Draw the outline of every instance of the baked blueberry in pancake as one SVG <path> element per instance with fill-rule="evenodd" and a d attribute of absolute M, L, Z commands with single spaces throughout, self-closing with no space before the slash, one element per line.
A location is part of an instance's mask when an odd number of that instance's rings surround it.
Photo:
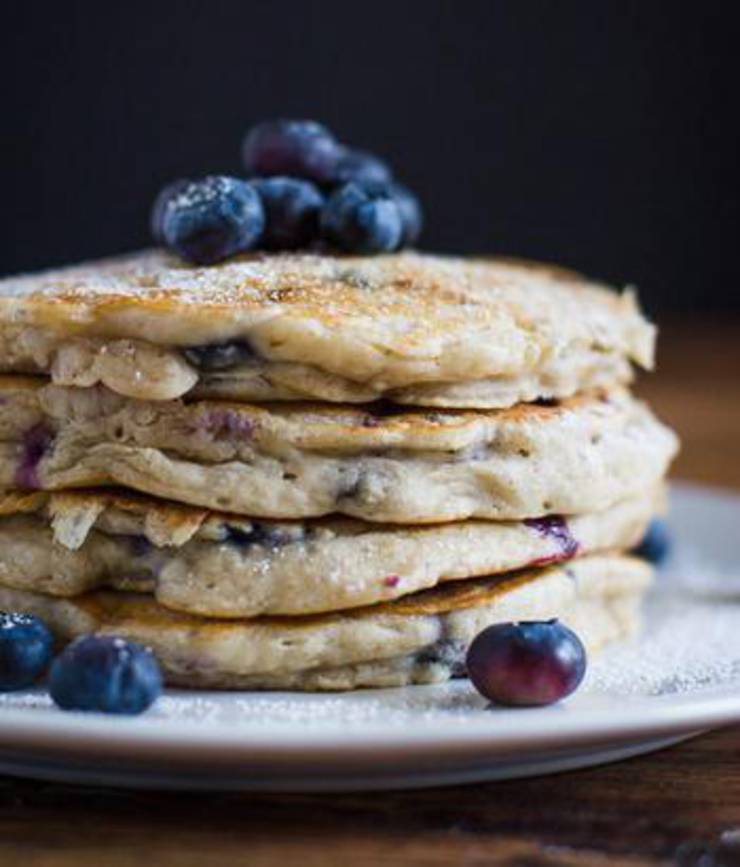
<path fill-rule="evenodd" d="M 652 568 L 642 560 L 616 555 L 582 557 L 566 564 L 452 583 L 380 605 L 323 615 L 220 620 L 173 612 L 146 595 L 101 590 L 70 599 L 0 587 L 0 608 L 42 616 L 62 642 L 89 633 L 118 636 L 153 648 L 169 684 L 209 688 L 331 690 L 439 682 L 464 674 L 465 651 L 475 635 L 491 623 L 558 618 L 574 629 L 590 652 L 635 632 L 639 625 L 640 602 L 651 580 Z"/>
<path fill-rule="evenodd" d="M 436 525 L 384 525 L 343 518 L 281 522 L 251 519 L 189 507 L 124 492 L 9 493 L 0 500 L 0 585 L 58 596 L 73 596 L 105 587 L 151 593 L 163 607 L 211 617 L 239 618 L 263 615 L 301 615 L 360 607 L 384 602 L 448 582 L 554 564 L 593 554 L 631 548 L 641 539 L 664 499 L 660 489 L 618 503 L 606 511 L 569 517 L 553 516 L 522 522 L 463 521 Z"/>
<path fill-rule="evenodd" d="M 485 695 L 532 705 L 567 695 L 583 677 L 586 654 L 636 631 L 651 564 L 622 552 L 636 550 L 665 504 L 664 477 L 677 448 L 676 436 L 628 391 L 635 369 L 653 366 L 655 333 L 630 290 L 621 292 L 564 269 L 524 261 L 441 256 L 411 251 L 423 228 L 423 206 L 382 158 L 345 145 L 316 121 L 283 119 L 259 122 L 243 141 L 244 177 L 204 174 L 170 183 L 153 202 L 151 226 L 156 249 L 0 281 L 0 610 L 14 612 L 10 624 L 47 622 L 61 645 L 79 638 L 52 667 L 51 696 L 63 708 L 140 711 L 160 692 L 159 664 L 169 684 L 205 688 L 332 690 L 439 682 L 466 674 L 466 651 L 483 629 L 512 621 L 549 621 L 530 628 L 514 624 L 502 642 L 486 645 L 502 659 L 524 633 L 550 663 L 565 646 L 578 647 L 578 665 L 541 688 L 499 692 L 487 652 L 471 652 L 470 673 Z M 151 664 L 132 692 L 128 664 Z"/>
<path fill-rule="evenodd" d="M 442 407 L 499 408 L 543 398 L 563 398 L 588 389 L 625 384 L 632 378 L 631 365 L 652 366 L 655 329 L 641 316 L 633 294 L 615 292 L 569 271 L 526 262 L 464 259 L 408 252 L 371 256 L 350 256 L 302 253 L 250 253 L 209 267 L 194 267 L 163 251 L 146 252 L 0 281 L 0 372 L 44 373 L 61 385 L 88 387 L 100 383 L 125 396 L 167 401 L 181 396 L 220 397 L 243 401 L 300 400 L 364 403 L 385 397 L 399 403 Z"/>
<path fill-rule="evenodd" d="M 252 405 L 215 401 L 137 401 L 99 387 L 84 389 L 43 386 L 43 379 L 0 378 L 0 487 L 55 490 L 100 485 L 124 486 L 178 502 L 260 518 L 295 519 L 340 514 L 381 523 L 431 523 L 475 518 L 514 520 L 600 511 L 628 497 L 649 491 L 663 476 L 676 449 L 676 438 L 643 405 L 624 391 L 592 393 L 549 405 L 524 405 L 497 411 L 426 411 L 392 408 L 384 413 L 368 408 L 319 404 Z"/>

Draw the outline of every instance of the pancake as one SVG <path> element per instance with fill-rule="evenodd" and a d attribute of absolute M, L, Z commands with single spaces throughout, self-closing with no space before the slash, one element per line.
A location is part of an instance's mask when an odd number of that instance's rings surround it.
<path fill-rule="evenodd" d="M 0 502 L 0 584 L 60 596 L 74 596 L 102 586 L 153 593 L 162 606 L 180 611 L 225 618 L 253 617 L 261 614 L 292 615 L 341 610 L 394 599 L 444 582 L 550 564 L 595 552 L 629 549 L 639 542 L 662 499 L 662 490 L 621 502 L 607 511 L 565 519 L 557 515 L 525 522 L 469 521 L 427 526 L 374 525 L 346 518 L 295 522 L 256 521 L 121 493 L 8 494 Z"/>
<path fill-rule="evenodd" d="M 641 560 L 614 555 L 586 557 L 554 567 L 453 583 L 391 602 L 352 611 L 318 616 L 222 621 L 171 612 L 145 595 L 98 591 L 70 600 L 0 587 L 0 608 L 36 614 L 44 618 L 63 642 L 89 632 L 116 635 L 152 646 L 170 684 L 195 688 L 331 690 L 438 682 L 463 674 L 465 649 L 475 635 L 492 622 L 559 618 L 576 630 L 590 651 L 633 633 L 639 625 L 639 604 L 651 577 L 651 568 Z"/>
<path fill-rule="evenodd" d="M 569 271 L 530 263 L 501 260 L 469 260 L 412 253 L 364 257 L 305 254 L 253 254 L 205 268 L 187 265 L 163 251 L 148 251 L 0 282 L 0 372 L 49 373 L 57 384 L 89 387 L 99 382 L 122 395 L 151 400 L 170 400 L 187 394 L 243 400 L 314 400 L 334 402 L 368 402 L 385 396 L 398 403 L 446 407 L 497 408 L 542 398 L 563 398 L 587 389 L 625 384 L 631 377 L 631 363 L 652 366 L 655 329 L 642 316 L 630 291 L 620 295 Z"/>
<path fill-rule="evenodd" d="M 122 397 L 101 387 L 81 389 L 42 385 L 45 380 L 7 377 L 0 380 L 0 488 L 24 487 L 54 490 L 104 485 L 123 486 L 179 502 L 256 517 L 286 519 L 316 517 L 336 513 L 375 522 L 424 523 L 479 518 L 513 521 L 553 514 L 578 514 L 604 510 L 618 501 L 648 491 L 663 477 L 676 448 L 676 437 L 656 420 L 645 406 L 623 391 L 584 395 L 551 405 L 523 405 L 506 410 L 430 412 L 344 406 L 277 404 L 263 406 L 207 401 L 144 402 Z"/>

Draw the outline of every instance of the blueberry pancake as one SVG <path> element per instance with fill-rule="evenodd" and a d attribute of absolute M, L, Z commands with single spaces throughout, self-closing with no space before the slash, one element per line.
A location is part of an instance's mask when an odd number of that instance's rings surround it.
<path fill-rule="evenodd" d="M 464 651 L 474 636 L 491 623 L 524 620 L 541 620 L 558 617 L 575 630 L 590 651 L 633 633 L 639 625 L 639 604 L 651 578 L 651 569 L 644 561 L 617 555 L 583 557 L 566 564 L 453 583 L 382 604 L 338 613 L 298 617 L 268 617 L 225 621 L 172 612 L 146 595 L 101 590 L 71 600 L 0 587 L 0 608 L 36 614 L 44 618 L 63 641 L 91 632 L 116 635 L 152 646 L 170 684 L 218 688 L 332 690 L 438 682 L 463 674 Z"/>
<path fill-rule="evenodd" d="M 0 500 L 0 585 L 70 597 L 102 587 L 153 593 L 161 605 L 176 610 L 223 618 L 305 614 L 335 611 L 383 602 L 446 582 L 556 563 L 593 553 L 631 548 L 642 539 L 650 521 L 663 502 L 662 489 L 621 502 L 603 512 L 571 517 L 552 516 L 524 522 L 465 521 L 438 525 L 407 526 L 371 524 L 347 518 L 292 522 L 257 521 L 118 492 L 9 493 Z"/>
<path fill-rule="evenodd" d="M 441 407 L 498 408 L 543 398 L 563 398 L 587 389 L 624 384 L 631 379 L 631 363 L 651 367 L 655 329 L 643 318 L 631 293 L 619 295 L 572 272 L 530 263 L 501 260 L 467 260 L 412 253 L 360 257 L 310 254 L 250 254 L 210 267 L 193 267 L 162 251 L 150 251 L 0 282 L 0 372 L 48 373 L 57 384 L 87 387 L 100 383 L 125 396 L 151 400 L 170 400 L 187 394 L 241 400 L 316 400 L 332 402 L 366 402 L 385 397 L 399 403 Z"/>
<path fill-rule="evenodd" d="M 54 490 L 102 485 L 123 486 L 179 502 L 256 517 L 300 519 L 337 513 L 379 523 L 426 523 L 477 518 L 509 520 L 600 511 L 625 498 L 648 491 L 661 479 L 676 448 L 676 437 L 656 420 L 645 406 L 623 391 L 585 395 L 548 405 L 523 405 L 505 410 L 428 412 L 393 409 L 383 412 L 348 406 L 291 404 L 253 405 L 208 401 L 141 401 L 125 398 L 101 387 L 85 389 L 44 386 L 41 379 L 6 377 L 0 380 L 0 488 L 36 488 Z"/>

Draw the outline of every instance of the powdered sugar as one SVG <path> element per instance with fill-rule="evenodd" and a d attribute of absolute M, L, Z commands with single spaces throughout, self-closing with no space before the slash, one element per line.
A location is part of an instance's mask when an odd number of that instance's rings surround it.
<path fill-rule="evenodd" d="M 237 730 L 245 739 L 270 732 L 310 736 L 314 733 L 360 734 L 380 730 L 397 732 L 399 737 L 423 731 L 458 731 L 485 722 L 505 728 L 508 717 L 531 720 L 534 713 L 544 726 L 558 725 L 558 720 L 596 711 L 639 713 L 653 702 L 700 701 L 707 690 L 740 693 L 740 594 L 736 596 L 740 581 L 740 561 L 732 529 L 736 526 L 740 499 L 710 495 L 699 489 L 683 488 L 674 505 L 673 522 L 678 541 L 675 557 L 661 576 L 646 605 L 644 633 L 640 639 L 614 647 L 592 661 L 583 687 L 569 700 L 552 708 L 524 712 L 503 710 L 492 714 L 466 679 L 438 686 L 366 691 L 343 694 L 168 692 L 140 722 L 159 729 L 168 723 L 188 723 L 198 728 Z M 0 708 L 23 708 L 34 713 L 57 713 L 43 690 L 0 695 Z"/>
<path fill-rule="evenodd" d="M 707 687 L 740 686 L 740 604 L 726 599 L 699 597 L 676 590 L 670 575 L 664 575 L 648 602 L 643 638 L 610 649 L 592 661 L 585 681 L 575 698 L 562 707 L 588 709 L 616 699 L 685 696 Z M 199 726 L 239 726 L 247 737 L 250 729 L 301 727 L 300 731 L 373 727 L 395 728 L 442 725 L 456 727 L 479 721 L 486 710 L 485 702 L 465 679 L 438 686 L 331 694 L 169 692 L 146 717 L 160 725 L 166 721 L 195 723 Z M 21 707 L 35 711 L 51 709 L 51 702 L 43 691 L 0 694 L 0 708 Z"/>

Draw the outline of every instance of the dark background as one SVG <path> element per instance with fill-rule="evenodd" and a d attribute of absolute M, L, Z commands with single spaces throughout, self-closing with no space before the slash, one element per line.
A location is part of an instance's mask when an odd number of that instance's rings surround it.
<path fill-rule="evenodd" d="M 400 176 L 420 193 L 429 218 L 422 246 L 441 251 L 503 253 L 555 261 L 616 282 L 637 283 L 649 311 L 740 309 L 735 261 L 738 238 L 738 36 L 730 3 L 488 0 L 364 2 L 150 2 L 15 2 L 0 26 L 2 244 L 0 270 L 7 273 L 126 250 L 148 244 L 147 217 L 150 201 L 161 184 L 181 175 L 239 171 L 239 141 L 249 123 L 270 116 L 309 116 L 325 121 L 344 139 L 391 157 Z"/>

